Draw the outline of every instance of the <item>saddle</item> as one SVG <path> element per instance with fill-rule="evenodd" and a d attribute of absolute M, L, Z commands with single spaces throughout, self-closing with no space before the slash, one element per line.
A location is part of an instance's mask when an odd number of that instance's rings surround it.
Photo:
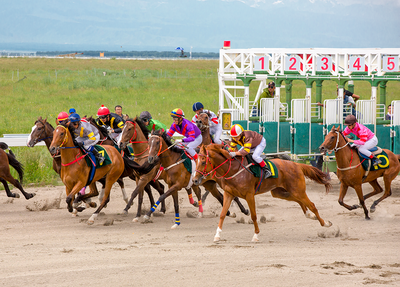
<path fill-rule="evenodd" d="M 372 164 L 372 159 L 363 154 L 358 151 L 358 156 L 359 154 L 360 161 L 365 171 L 366 171 L 363 178 L 365 179 L 369 173 L 369 171 L 375 171 L 381 169 L 385 169 L 389 167 L 389 161 L 387 153 L 379 147 L 375 147 L 369 150 L 369 151 L 374 155 L 379 158 L 382 162 L 381 164 L 374 166 Z"/>
<path fill-rule="evenodd" d="M 88 179 L 86 186 L 90 184 L 94 176 L 95 172 L 96 169 L 107 165 L 112 163 L 110 158 L 105 148 L 99 145 L 95 145 L 94 147 L 97 151 L 103 155 L 105 159 L 101 166 L 98 161 L 95 157 L 93 153 L 82 149 L 83 153 L 87 153 L 88 157 L 87 155 L 85 158 L 87 164 L 90 168 Z"/>

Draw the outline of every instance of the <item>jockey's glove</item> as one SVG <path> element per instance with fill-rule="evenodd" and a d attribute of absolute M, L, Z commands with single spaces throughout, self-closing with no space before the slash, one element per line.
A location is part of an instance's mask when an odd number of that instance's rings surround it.
<path fill-rule="evenodd" d="M 236 156 L 236 152 L 229 152 L 229 153 L 231 157 L 235 157 Z"/>

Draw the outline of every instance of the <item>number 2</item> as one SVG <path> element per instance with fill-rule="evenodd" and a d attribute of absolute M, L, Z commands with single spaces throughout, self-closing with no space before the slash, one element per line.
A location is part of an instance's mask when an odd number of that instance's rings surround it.
<path fill-rule="evenodd" d="M 290 61 L 294 60 L 293 61 L 292 65 L 289 66 L 289 70 L 293 70 L 296 71 L 296 67 L 293 66 L 296 64 L 296 58 L 294 57 L 292 57 L 288 60 Z"/>

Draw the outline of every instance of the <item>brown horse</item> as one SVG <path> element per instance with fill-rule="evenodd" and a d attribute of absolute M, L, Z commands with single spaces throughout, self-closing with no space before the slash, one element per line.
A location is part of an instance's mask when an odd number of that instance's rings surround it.
<path fill-rule="evenodd" d="M 2 182 L 4 186 L 6 193 L 8 197 L 19 198 L 19 194 L 11 192 L 8 185 L 7 181 L 14 185 L 14 186 L 20 190 L 26 199 L 29 199 L 35 196 L 35 193 L 29 193 L 25 192 L 20 182 L 22 182 L 24 173 L 22 164 L 18 161 L 13 153 L 6 143 L 0 142 L 0 182 Z M 17 180 L 11 175 L 9 165 L 11 165 L 17 172 L 19 176 L 20 181 Z M 8 148 L 9 153 L 4 152 Z"/>
<path fill-rule="evenodd" d="M 60 176 L 66 187 L 66 192 L 67 196 L 66 200 L 69 212 L 73 211 L 72 203 L 75 196 L 86 184 L 90 170 L 84 160 L 85 154 L 82 155 L 82 151 L 74 145 L 73 139 L 67 126 L 62 125 L 58 125 L 54 131 L 53 135 L 53 139 L 50 145 L 49 151 L 53 156 L 60 150 L 61 158 L 61 169 Z M 103 208 L 109 201 L 109 196 L 112 185 L 114 184 L 124 171 L 124 160 L 117 150 L 112 146 L 105 145 L 104 147 L 111 160 L 111 164 L 101 167 L 96 169 L 92 182 L 90 184 L 90 194 L 80 195 L 80 200 L 84 200 L 93 196 L 97 196 L 98 193 L 95 182 L 104 177 L 105 177 L 105 195 L 99 207 L 88 220 L 88 224 L 93 224 L 95 219 Z M 135 163 L 131 162 L 133 166 L 137 167 L 138 172 L 147 172 L 149 167 L 141 168 Z"/>
<path fill-rule="evenodd" d="M 324 141 L 319 148 L 322 154 L 323 153 L 334 151 L 337 165 L 337 175 L 341 183 L 338 203 L 349 210 L 355 209 L 361 206 L 364 209 L 365 219 L 370 219 L 367 209 L 365 205 L 365 200 L 383 191 L 377 180 L 379 177 L 383 177 L 385 188 L 384 194 L 372 204 L 369 211 L 374 212 L 377 204 L 386 198 L 391 195 L 391 183 L 395 177 L 400 173 L 400 156 L 395 154 L 389 150 L 383 149 L 387 154 L 390 162 L 389 168 L 385 169 L 379 169 L 375 171 L 370 171 L 365 179 L 363 179 L 365 171 L 361 165 L 359 157 L 356 148 L 350 148 L 346 139 L 340 130 L 340 126 L 336 129 L 334 125 L 331 130 L 326 136 Z M 344 203 L 343 200 L 347 192 L 349 186 L 354 188 L 358 197 L 360 204 L 351 206 Z M 375 189 L 372 192 L 363 196 L 362 183 L 368 183 Z"/>
<path fill-rule="evenodd" d="M 211 144 L 207 146 L 202 145 L 197 163 L 196 175 L 193 180 L 195 184 L 201 184 L 203 178 L 213 173 L 221 179 L 221 186 L 224 191 L 224 203 L 214 241 L 219 241 L 224 219 L 231 202 L 234 197 L 239 197 L 246 200 L 250 209 L 251 217 L 254 225 L 255 231 L 252 241 L 258 241 L 259 228 L 257 222 L 255 202 L 256 189 L 259 183 L 260 179 L 254 176 L 243 167 L 248 163 L 243 157 L 242 162 L 231 158 L 228 151 L 224 149 L 222 145 Z M 304 177 L 305 176 L 325 186 L 327 193 L 331 186 L 327 179 L 327 175 L 316 168 L 303 164 L 277 159 L 271 160 L 277 167 L 279 178 L 267 178 L 262 182 L 257 194 L 261 194 L 270 191 L 272 196 L 274 197 L 297 202 L 301 207 L 306 217 L 318 220 L 321 226 L 328 227 L 332 225 L 330 221 L 325 222 L 319 215 L 318 210 L 308 197 L 306 193 L 306 185 Z M 313 212 L 315 216 L 310 215 L 309 209 Z"/>
<path fill-rule="evenodd" d="M 159 159 L 164 169 L 160 177 L 168 184 L 169 188 L 167 192 L 160 197 L 156 203 L 145 216 L 145 221 L 149 220 L 151 215 L 155 210 L 160 202 L 164 200 L 167 196 L 172 195 L 174 203 L 175 213 L 175 224 L 170 228 L 175 229 L 180 225 L 178 191 L 184 188 L 188 190 L 192 188 L 198 198 L 199 212 L 199 217 L 201 217 L 203 212 L 201 201 L 201 189 L 197 186 L 192 186 L 191 179 L 191 175 L 182 162 L 181 150 L 173 145 L 164 130 L 159 130 L 157 131 L 152 131 L 151 135 L 149 138 L 149 149 L 148 162 L 152 163 Z"/>
<path fill-rule="evenodd" d="M 122 178 L 127 177 L 127 176 L 133 180 L 137 182 L 140 177 L 137 173 L 135 173 L 133 169 L 128 166 L 125 166 L 124 172 L 118 182 L 120 185 L 123 192 L 124 199 L 128 206 L 124 212 L 126 212 L 133 203 L 133 199 L 129 201 L 125 192 L 124 185 Z M 99 145 L 107 145 L 118 146 L 118 143 L 114 142 L 108 135 L 107 129 L 103 126 L 99 126 L 95 120 L 91 116 L 86 120 L 98 129 L 100 136 L 100 140 Z M 150 181 L 144 186 L 144 190 L 147 194 L 152 205 L 155 203 L 150 186 L 153 186 L 160 194 L 160 195 L 164 193 L 164 186 L 158 181 Z M 123 151 L 125 157 L 129 155 L 129 150 L 124 145 Z M 104 187 L 98 196 L 101 200 L 104 195 Z M 139 217 L 140 216 L 141 208 L 141 203 L 140 201 L 138 208 Z M 161 211 L 165 213 L 165 206 L 163 203 Z M 142 200 L 143 198 L 143 187 L 142 189 Z"/>
<path fill-rule="evenodd" d="M 212 143 L 212 141 L 209 129 L 209 122 L 210 114 L 205 112 L 199 114 L 196 123 L 197 126 L 200 130 L 202 135 L 202 145 L 208 145 Z M 207 180 L 202 182 L 202 184 L 206 190 L 202 197 L 202 201 L 203 205 L 207 197 L 210 192 L 220 203 L 223 207 L 223 195 L 219 191 L 216 185 L 216 183 L 220 184 L 218 178 L 214 178 L 208 177 Z M 244 207 L 240 201 L 239 198 L 235 197 L 234 200 L 237 204 L 242 213 L 249 216 L 249 210 Z M 230 215 L 229 209 L 227 215 L 227 216 L 231 216 Z"/>

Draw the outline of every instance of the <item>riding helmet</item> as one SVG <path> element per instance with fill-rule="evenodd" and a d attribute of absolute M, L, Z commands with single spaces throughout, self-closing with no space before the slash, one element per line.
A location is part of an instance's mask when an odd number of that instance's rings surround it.
<path fill-rule="evenodd" d="M 196 112 L 196 111 L 204 108 L 203 104 L 201 102 L 197 102 L 193 104 L 193 111 Z"/>
<path fill-rule="evenodd" d="M 232 137 L 237 137 L 241 135 L 244 130 L 242 126 L 238 124 L 234 124 L 231 128 L 230 133 Z"/>
<path fill-rule="evenodd" d="M 104 116 L 110 114 L 110 112 L 108 108 L 103 105 L 100 105 L 102 106 L 98 109 L 97 116 Z"/>
<path fill-rule="evenodd" d="M 60 122 L 64 120 L 68 119 L 68 114 L 65 112 L 60 112 L 57 117 L 57 120 Z"/>
<path fill-rule="evenodd" d="M 72 113 L 69 117 L 70 122 L 79 122 L 81 120 L 80 116 L 76 113 Z"/>
<path fill-rule="evenodd" d="M 346 116 L 345 121 L 345 125 L 351 125 L 357 122 L 357 120 L 355 116 L 350 114 L 351 115 Z"/>
<path fill-rule="evenodd" d="M 171 117 L 176 118 L 181 118 L 185 117 L 184 113 L 181 109 L 177 108 L 175 109 L 170 113 Z"/>
<path fill-rule="evenodd" d="M 76 110 L 74 108 L 70 108 L 69 111 L 70 114 L 75 113 L 76 113 Z"/>
<path fill-rule="evenodd" d="M 153 118 L 152 117 L 151 114 L 147 111 L 143 111 L 143 113 L 142 111 L 140 115 L 140 119 L 144 120 L 143 119 L 149 120 Z"/>

